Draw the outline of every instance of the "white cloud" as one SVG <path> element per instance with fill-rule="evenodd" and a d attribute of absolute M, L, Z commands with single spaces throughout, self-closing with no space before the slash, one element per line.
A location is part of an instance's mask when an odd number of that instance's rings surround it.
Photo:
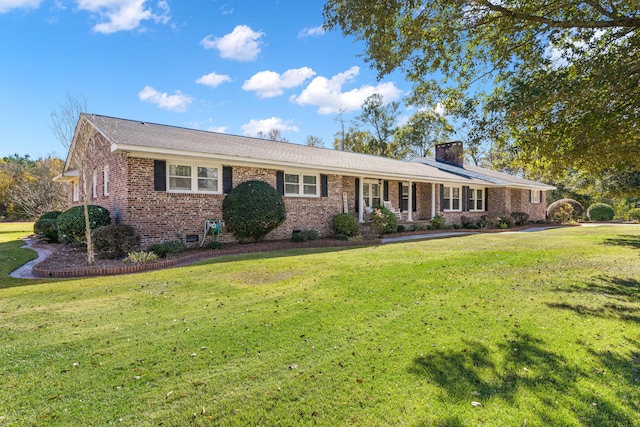
<path fill-rule="evenodd" d="M 146 85 L 138 94 L 139 100 L 153 104 L 154 104 L 161 108 L 176 112 L 185 112 L 193 100 L 192 96 L 185 95 L 180 91 L 176 91 L 174 95 L 169 95 L 166 93 L 160 93 L 154 88 Z"/>
<path fill-rule="evenodd" d="M 258 136 L 261 131 L 264 134 L 268 134 L 270 130 L 277 129 L 282 132 L 289 131 L 299 132 L 299 128 L 291 124 L 291 121 L 285 121 L 280 118 L 272 117 L 271 118 L 259 120 L 253 119 L 248 123 L 242 125 L 241 128 L 244 134 L 248 136 Z"/>
<path fill-rule="evenodd" d="M 284 89 L 292 88 L 300 85 L 306 80 L 316 74 L 311 68 L 303 67 L 304 68 L 291 69 L 286 71 L 281 75 L 276 72 L 270 71 L 262 71 L 257 73 L 243 83 L 242 89 L 248 91 L 255 91 L 260 98 L 270 98 L 282 95 Z"/>
<path fill-rule="evenodd" d="M 31 8 L 38 8 L 42 2 L 42 0 L 0 0 L 0 13 L 5 13 L 13 9 L 24 8 L 24 9 Z"/>
<path fill-rule="evenodd" d="M 352 81 L 359 73 L 359 67 L 355 66 L 342 73 L 337 74 L 330 79 L 321 76 L 314 78 L 306 88 L 297 96 L 292 96 L 290 100 L 300 105 L 311 105 L 318 106 L 318 113 L 323 114 L 329 114 L 336 113 L 343 109 L 346 111 L 354 111 L 359 109 L 366 98 L 375 93 L 379 94 L 382 96 L 385 103 L 391 102 L 400 98 L 402 91 L 396 87 L 394 83 L 382 83 L 374 86 L 370 85 L 366 85 L 344 92 L 342 90 L 342 86 Z"/>
<path fill-rule="evenodd" d="M 226 82 L 231 82 L 231 78 L 227 75 L 223 75 L 213 72 L 209 74 L 204 75 L 196 80 L 196 83 L 202 84 L 210 87 L 214 88 Z"/>
<path fill-rule="evenodd" d="M 170 19 L 168 3 L 165 0 L 157 1 L 155 13 L 150 7 L 145 7 L 146 0 L 76 0 L 79 9 L 88 11 L 96 14 L 101 22 L 100 22 L 93 27 L 94 32 L 109 34 L 120 31 L 127 31 L 135 29 L 140 26 L 142 21 L 152 20 L 157 23 L 161 23 L 166 24 Z"/>
<path fill-rule="evenodd" d="M 316 36 L 320 36 L 324 35 L 325 32 L 322 26 L 317 26 L 319 27 L 314 27 L 310 28 L 306 27 L 298 33 L 298 38 L 302 38 Z"/>
<path fill-rule="evenodd" d="M 253 31 L 250 27 L 243 25 L 237 25 L 231 33 L 225 35 L 219 38 L 215 38 L 211 35 L 206 36 L 200 43 L 205 49 L 211 49 L 216 48 L 219 52 L 221 57 L 225 58 L 234 59 L 240 61 L 250 61 L 255 59 L 259 53 L 262 42 L 260 40 L 264 33 Z"/>

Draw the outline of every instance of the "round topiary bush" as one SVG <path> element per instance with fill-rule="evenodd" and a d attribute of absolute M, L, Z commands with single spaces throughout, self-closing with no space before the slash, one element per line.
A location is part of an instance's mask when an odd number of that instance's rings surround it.
<path fill-rule="evenodd" d="M 65 211 L 57 217 L 58 233 L 61 241 L 68 243 L 85 243 L 85 229 L 84 206 L 75 206 Z M 91 231 L 99 227 L 109 225 L 111 221 L 108 210 L 100 206 L 94 205 L 88 205 L 89 220 Z"/>
<path fill-rule="evenodd" d="M 250 239 L 257 241 L 263 240 L 266 235 L 284 222 L 286 215 L 283 197 L 278 191 L 266 182 L 253 180 L 242 183 L 232 190 L 223 201 L 222 208 L 224 222 L 228 229 L 233 232 L 238 240 L 243 241 Z"/>
<path fill-rule="evenodd" d="M 604 203 L 596 203 L 589 206 L 587 211 L 587 215 L 590 220 L 595 221 L 611 221 L 614 217 L 615 213 L 614 209 L 610 206 Z"/>
<path fill-rule="evenodd" d="M 547 209 L 547 216 L 552 219 L 556 220 L 560 220 L 562 222 L 567 222 L 568 220 L 581 218 L 584 213 L 584 209 L 582 205 L 577 201 L 573 199 L 565 198 L 556 201 L 550 204 Z M 569 214 L 570 209 L 566 208 L 568 204 L 571 208 L 571 212 Z M 569 219 L 566 219 L 568 214 Z"/>
<path fill-rule="evenodd" d="M 100 258 L 113 259 L 117 259 L 124 258 L 129 253 L 139 250 L 140 246 L 140 237 L 132 226 L 123 224 L 114 224 L 110 225 L 104 226 L 95 229 L 92 233 L 92 239 L 96 253 Z"/>
<path fill-rule="evenodd" d="M 630 220 L 639 221 L 640 221 L 640 208 L 633 208 L 628 211 L 628 216 Z"/>
<path fill-rule="evenodd" d="M 58 242 L 57 222 L 57 218 L 63 212 L 59 211 L 52 211 L 42 214 L 34 224 L 34 232 L 40 236 L 50 241 L 54 242 Z"/>
<path fill-rule="evenodd" d="M 333 218 L 332 223 L 333 230 L 335 231 L 336 235 L 343 235 L 349 237 L 356 237 L 359 233 L 359 224 L 357 219 L 353 216 L 347 213 L 340 213 Z"/>

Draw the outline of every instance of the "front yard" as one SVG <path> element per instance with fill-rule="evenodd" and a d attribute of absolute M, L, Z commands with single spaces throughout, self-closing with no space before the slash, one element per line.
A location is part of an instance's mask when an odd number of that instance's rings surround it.
<path fill-rule="evenodd" d="M 575 227 L 520 234 L 481 234 L 454 238 L 358 248 L 294 250 L 220 258 L 185 267 L 132 275 L 53 281 L 8 279 L 7 273 L 32 255 L 14 242 L 20 233 L 7 233 L 2 224 L 0 230 L 0 293 L 0 425 L 283 425 L 546 426 L 550 425 L 611 426 L 640 425 L 640 226 Z"/>

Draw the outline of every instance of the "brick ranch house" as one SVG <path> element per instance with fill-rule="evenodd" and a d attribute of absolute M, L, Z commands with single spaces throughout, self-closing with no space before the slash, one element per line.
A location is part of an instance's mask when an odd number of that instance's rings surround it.
<path fill-rule="evenodd" d="M 270 240 L 290 238 L 294 230 L 315 229 L 322 236 L 332 235 L 331 220 L 337 213 L 348 212 L 363 222 L 369 209 L 389 201 L 393 209 L 401 211 L 401 222 L 429 220 L 436 215 L 444 215 L 448 222 L 459 222 L 462 215 L 474 217 L 508 215 L 512 212 L 527 212 L 531 220 L 543 220 L 546 213 L 546 191 L 555 187 L 462 163 L 461 142 L 448 143 L 438 147 L 436 159 L 417 158 L 409 162 L 374 156 L 282 142 L 196 130 L 96 115 L 81 114 L 63 172 L 57 179 L 69 183 L 69 206 L 82 204 L 80 176 L 74 150 L 83 150 L 87 145 L 83 138 L 89 135 L 96 140 L 102 162 L 88 182 L 89 202 L 107 208 L 116 222 L 132 225 L 141 236 L 143 246 L 178 239 L 193 241 L 202 239 L 205 219 L 222 219 L 222 199 L 238 184 L 248 180 L 262 180 L 273 186 L 284 196 L 287 218 L 283 224 L 266 237 Z M 221 240 L 233 241 L 233 235 L 223 230 Z M 78 131 L 82 126 L 88 126 L 93 132 Z"/>

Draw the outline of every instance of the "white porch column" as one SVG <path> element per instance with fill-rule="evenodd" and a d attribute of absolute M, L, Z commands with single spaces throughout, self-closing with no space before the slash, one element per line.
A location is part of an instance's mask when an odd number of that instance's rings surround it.
<path fill-rule="evenodd" d="M 436 187 L 435 183 L 432 183 L 431 186 L 431 218 L 432 220 L 435 216 L 436 206 L 436 195 L 435 193 Z"/>
<path fill-rule="evenodd" d="M 360 177 L 359 178 L 359 205 L 358 218 L 360 223 L 364 223 L 364 204 L 363 191 L 364 185 L 363 180 L 364 182 L 364 177 L 362 176 Z"/>
<path fill-rule="evenodd" d="M 408 212 L 407 221 L 410 222 L 414 219 L 412 219 L 413 205 L 413 182 L 409 180 L 408 187 Z"/>

